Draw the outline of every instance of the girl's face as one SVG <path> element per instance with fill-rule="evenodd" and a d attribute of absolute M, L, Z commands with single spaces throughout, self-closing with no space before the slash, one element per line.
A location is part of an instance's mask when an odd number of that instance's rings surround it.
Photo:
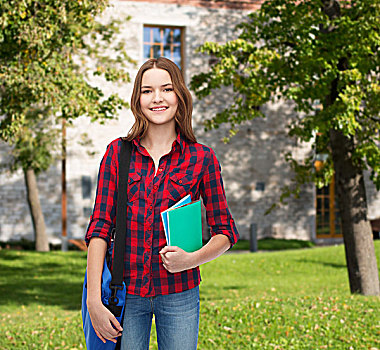
<path fill-rule="evenodd" d="M 158 125 L 175 124 L 175 118 L 174 120 L 178 105 L 178 101 L 176 93 L 174 91 L 170 75 L 166 70 L 155 68 L 153 68 L 148 70 L 143 74 L 141 87 L 140 102 L 141 110 L 151 124 L 152 123 Z"/>

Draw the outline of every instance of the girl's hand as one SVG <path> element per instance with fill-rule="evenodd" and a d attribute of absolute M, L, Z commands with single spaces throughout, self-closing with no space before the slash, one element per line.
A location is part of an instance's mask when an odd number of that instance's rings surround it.
<path fill-rule="evenodd" d="M 190 269 L 198 266 L 195 261 L 194 253 L 189 253 L 180 248 L 176 246 L 166 246 L 159 252 L 161 256 L 163 263 L 164 268 L 171 273 L 175 273 Z"/>
<path fill-rule="evenodd" d="M 123 330 L 118 321 L 115 317 L 100 301 L 95 303 L 87 301 L 88 310 L 90 315 L 91 321 L 96 334 L 105 344 L 107 339 L 115 343 L 117 342 L 117 337 L 121 335 L 122 330 Z"/>

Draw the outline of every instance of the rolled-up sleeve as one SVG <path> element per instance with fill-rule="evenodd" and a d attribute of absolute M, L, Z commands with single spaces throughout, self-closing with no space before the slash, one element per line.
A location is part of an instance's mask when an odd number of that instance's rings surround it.
<path fill-rule="evenodd" d="M 104 239 L 110 246 L 111 231 L 115 227 L 116 219 L 117 190 L 117 167 L 115 158 L 117 154 L 116 150 L 117 144 L 109 144 L 101 162 L 98 177 L 97 188 L 94 207 L 87 230 L 85 238 L 87 246 L 92 238 L 97 237 Z"/>
<path fill-rule="evenodd" d="M 228 207 L 221 175 L 221 166 L 215 154 L 211 148 L 208 154 L 209 160 L 205 162 L 206 164 L 200 187 L 201 195 L 205 206 L 208 225 L 211 227 L 211 235 L 222 234 L 226 235 L 229 239 L 232 247 L 238 240 L 239 236 L 234 220 L 231 215 Z"/>

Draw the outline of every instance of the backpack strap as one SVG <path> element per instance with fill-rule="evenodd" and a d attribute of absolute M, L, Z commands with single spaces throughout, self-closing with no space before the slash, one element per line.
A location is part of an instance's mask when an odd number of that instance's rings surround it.
<path fill-rule="evenodd" d="M 118 190 L 116 216 L 116 230 L 114 242 L 113 262 L 112 271 L 112 278 L 110 287 L 116 292 L 116 289 L 122 288 L 124 264 L 124 259 L 126 240 L 126 231 L 127 227 L 126 223 L 127 213 L 127 191 L 129 171 L 132 147 L 132 143 L 122 138 L 119 161 Z"/>

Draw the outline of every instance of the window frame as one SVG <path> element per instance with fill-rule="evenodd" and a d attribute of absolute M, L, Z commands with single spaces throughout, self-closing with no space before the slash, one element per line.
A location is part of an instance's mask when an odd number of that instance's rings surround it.
<path fill-rule="evenodd" d="M 335 174 L 331 180 L 329 184 L 320 189 L 322 193 L 318 193 L 318 189 L 316 188 L 315 204 L 316 216 L 315 224 L 316 236 L 317 239 L 330 238 L 342 238 L 342 230 L 340 221 L 336 222 L 339 220 L 339 209 L 337 203 L 337 199 L 335 191 Z M 327 227 L 322 219 L 322 226 L 319 221 L 318 212 L 318 198 L 323 203 L 320 209 L 321 214 L 321 218 L 325 218 L 325 213 L 328 213 L 329 217 L 329 223 Z M 329 229 L 329 232 L 319 232 L 319 228 L 325 228 L 325 227 Z M 326 198 L 328 201 L 328 207 L 324 206 L 324 202 Z M 322 191 L 323 189 L 327 189 L 328 193 L 326 195 Z"/>
<path fill-rule="evenodd" d="M 148 23 L 150 24 L 143 24 L 143 35 L 142 56 L 144 61 L 149 59 L 145 57 L 144 53 L 145 45 L 148 44 L 152 47 L 153 42 L 146 42 L 144 39 L 144 32 L 145 28 L 150 28 L 169 29 L 179 29 L 180 31 L 180 54 L 181 56 L 180 61 L 181 67 L 180 69 L 183 76 L 184 76 L 185 64 L 186 64 L 185 59 L 185 28 L 184 26 L 172 25 L 154 24 Z M 161 42 L 161 46 L 163 46 L 163 43 Z"/>

